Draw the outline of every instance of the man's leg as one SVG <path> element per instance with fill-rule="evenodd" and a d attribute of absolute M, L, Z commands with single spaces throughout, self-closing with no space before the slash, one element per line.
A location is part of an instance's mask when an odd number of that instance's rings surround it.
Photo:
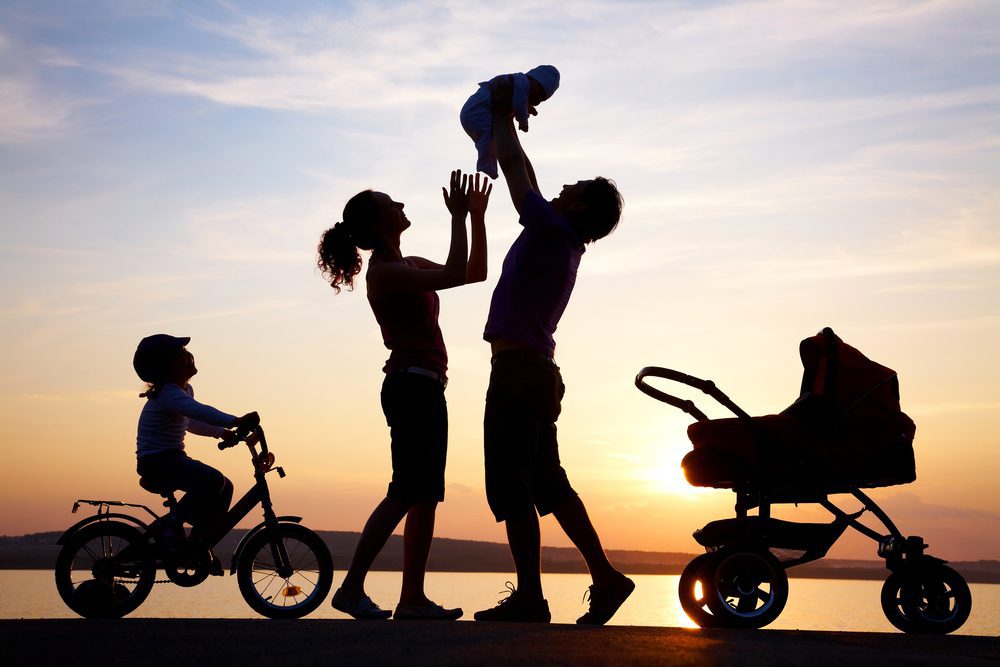
<path fill-rule="evenodd" d="M 526 375 L 520 363 L 509 358 L 494 360 L 487 397 L 484 421 L 484 444 L 487 499 L 497 521 L 504 521 L 517 576 L 517 588 L 494 608 L 476 612 L 475 619 L 481 621 L 549 622 L 551 616 L 542 592 L 540 574 L 540 535 L 538 518 L 533 501 L 531 470 L 538 434 L 539 420 L 526 396 L 534 387 L 535 383 L 530 375 Z"/>
<path fill-rule="evenodd" d="M 590 609 L 577 620 L 577 624 L 596 625 L 603 625 L 612 617 L 631 594 L 635 587 L 634 582 L 612 566 L 607 557 L 583 503 L 575 493 L 554 505 L 553 512 L 560 525 L 584 557 L 592 576 L 593 584 L 590 588 Z"/>
<path fill-rule="evenodd" d="M 609 620 L 634 589 L 634 583 L 611 565 L 583 503 L 570 484 L 560 460 L 556 424 L 564 389 L 557 367 L 554 371 L 558 389 L 551 413 L 551 421 L 540 428 L 539 433 L 535 475 L 540 513 L 552 512 L 562 528 L 583 556 L 591 573 L 593 584 L 590 588 L 590 610 L 576 621 L 580 624 L 602 625 Z"/>
<path fill-rule="evenodd" d="M 594 584 L 599 587 L 612 581 L 620 575 L 607 558 L 599 537 L 579 496 L 574 495 L 553 508 L 553 513 L 560 526 L 583 556 L 590 571 Z"/>
<path fill-rule="evenodd" d="M 539 600 L 543 599 L 540 575 L 540 530 L 538 517 L 534 509 L 507 518 L 505 522 L 509 545 L 514 562 L 517 578 L 517 592 L 527 598 Z"/>

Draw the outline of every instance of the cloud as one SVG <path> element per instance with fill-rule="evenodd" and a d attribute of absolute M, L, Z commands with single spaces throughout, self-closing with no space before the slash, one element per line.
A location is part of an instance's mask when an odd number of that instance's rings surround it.
<path fill-rule="evenodd" d="M 962 519 L 983 520 L 992 523 L 1000 523 L 1000 512 L 990 510 L 926 503 L 916 494 L 908 492 L 901 492 L 888 497 L 884 500 L 883 504 L 887 510 L 910 516 L 917 516 L 932 520 Z M 984 532 L 994 532 L 984 527 Z"/>
<path fill-rule="evenodd" d="M 93 104 L 95 100 L 89 96 L 75 96 L 46 83 L 41 75 L 42 70 L 61 64 L 50 48 L 27 43 L 0 30 L 0 144 L 20 144 L 41 138 L 46 139 L 63 134 L 70 128 L 75 114 L 81 109 Z"/>
<path fill-rule="evenodd" d="M 974 401 L 966 402 L 957 401 L 953 402 L 907 404 L 906 409 L 907 413 L 915 417 L 920 417 L 936 415 L 946 415 L 973 412 L 982 412 L 993 413 L 1000 412 L 1000 401 Z M 993 318 L 993 325 L 1000 325 L 1000 318 Z"/>
<path fill-rule="evenodd" d="M 301 6 L 277 13 L 263 11 L 249 16 L 243 7 L 225 4 L 186 8 L 177 15 L 187 28 L 215 41 L 209 53 L 183 52 L 164 53 L 151 46 L 115 62 L 96 56 L 81 61 L 81 65 L 112 76 L 129 86 L 146 92 L 203 97 L 223 105 L 304 111 L 412 108 L 427 104 L 453 107 L 474 89 L 474 82 L 493 73 L 482 68 L 485 61 L 516 71 L 528 68 L 515 62 L 541 54 L 586 66 L 598 80 L 614 79 L 640 90 L 652 81 L 664 86 L 651 99 L 670 100 L 678 83 L 697 88 L 697 79 L 748 70 L 783 72 L 792 67 L 876 57 L 891 63 L 918 56 L 946 63 L 992 55 L 998 31 L 976 15 L 990 11 L 971 3 L 888 3 L 856 12 L 823 3 L 797 4 L 755 2 L 678 5 L 590 2 L 566 6 L 519 2 L 490 6 L 488 24 L 463 2 L 353 3 L 330 7 Z M 798 87 L 779 86 L 776 80 L 772 88 L 793 94 Z M 768 25 L 769 30 L 746 30 L 748 25 Z M 967 40 L 969 31 L 983 36 L 983 40 Z M 840 58 L 823 58 L 824 52 L 836 53 Z"/>

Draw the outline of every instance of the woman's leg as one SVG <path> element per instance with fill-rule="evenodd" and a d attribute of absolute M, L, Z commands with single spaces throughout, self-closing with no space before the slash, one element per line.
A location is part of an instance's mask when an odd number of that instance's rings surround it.
<path fill-rule="evenodd" d="M 437 502 L 431 501 L 414 505 L 408 512 L 404 529 L 404 544 L 403 571 L 400 604 L 426 605 L 429 601 L 424 592 L 425 571 L 433 536 Z"/>
<path fill-rule="evenodd" d="M 366 575 L 375 559 L 409 508 L 404 502 L 386 496 L 372 513 L 364 527 L 350 566 L 341 588 L 347 595 L 354 596 L 363 594 Z"/>

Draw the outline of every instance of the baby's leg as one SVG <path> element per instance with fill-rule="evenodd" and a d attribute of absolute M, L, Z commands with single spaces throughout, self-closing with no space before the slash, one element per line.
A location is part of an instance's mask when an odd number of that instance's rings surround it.
<path fill-rule="evenodd" d="M 477 170 L 485 173 L 495 179 L 498 175 L 497 161 L 492 142 L 492 133 L 493 113 L 489 89 L 485 86 L 481 86 L 477 92 L 468 99 L 461 111 L 460 118 L 463 128 L 476 145 L 477 153 Z"/>

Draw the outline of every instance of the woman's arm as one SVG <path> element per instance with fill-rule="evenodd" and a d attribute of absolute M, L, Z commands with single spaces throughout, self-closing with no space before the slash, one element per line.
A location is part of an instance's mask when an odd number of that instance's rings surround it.
<path fill-rule="evenodd" d="M 469 209 L 471 224 L 471 234 L 470 253 L 466 275 L 466 283 L 483 282 L 487 276 L 487 239 L 485 227 L 485 215 L 493 185 L 488 178 L 477 173 L 473 181 L 470 177 L 469 202 Z M 419 269 L 440 270 L 446 266 L 420 256 L 408 256 Z"/>
<path fill-rule="evenodd" d="M 465 220 L 469 210 L 469 177 L 456 170 L 451 173 L 450 191 L 442 187 L 446 207 L 451 213 L 452 229 L 451 242 L 446 263 L 440 268 L 414 268 L 401 263 L 383 262 L 372 265 L 368 275 L 368 290 L 372 298 L 378 298 L 383 294 L 395 291 L 433 291 L 451 288 L 465 283 L 468 263 L 468 239 Z"/>
<path fill-rule="evenodd" d="M 487 240 L 485 228 L 485 215 L 493 185 L 484 175 L 481 183 L 478 172 L 473 182 L 470 183 L 470 200 L 469 205 L 471 224 L 471 248 L 466 277 L 468 283 L 485 281 L 487 276 Z"/>

